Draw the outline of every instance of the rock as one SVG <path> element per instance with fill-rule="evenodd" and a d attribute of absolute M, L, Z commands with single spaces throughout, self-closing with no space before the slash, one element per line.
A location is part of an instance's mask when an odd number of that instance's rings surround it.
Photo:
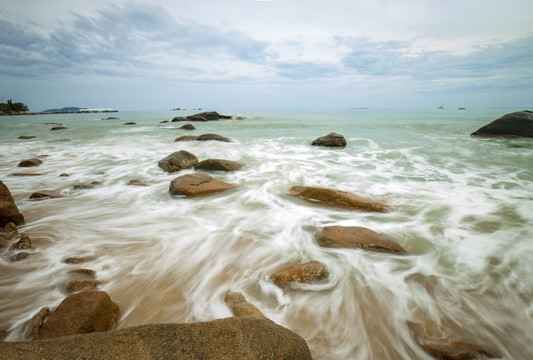
<path fill-rule="evenodd" d="M 68 257 L 70 258 L 66 258 L 61 262 L 68 264 L 78 264 L 83 263 L 89 261 L 87 258 L 77 257 Z"/>
<path fill-rule="evenodd" d="M 226 142 L 231 142 L 231 140 L 230 139 L 217 134 L 204 134 L 199 136 L 198 136 L 196 140 L 201 141 L 208 141 L 212 140 Z"/>
<path fill-rule="evenodd" d="M 52 312 L 49 318 L 35 337 L 35 340 L 51 339 L 74 334 L 84 334 L 96 332 L 108 331 L 115 328 L 119 310 L 117 305 L 113 302 L 108 294 L 102 291 L 85 291 L 71 295 L 64 299 L 60 305 Z"/>
<path fill-rule="evenodd" d="M 319 246 L 331 248 L 361 248 L 367 250 L 379 251 L 397 253 L 401 253 L 405 252 L 405 249 L 395 242 L 383 235 L 363 227 L 325 226 L 317 233 L 315 238 Z"/>
<path fill-rule="evenodd" d="M 329 273 L 323 264 L 317 261 L 311 261 L 303 263 L 289 266 L 281 269 L 273 273 L 270 278 L 277 286 L 283 289 L 299 284 L 311 284 L 319 282 L 328 278 Z"/>
<path fill-rule="evenodd" d="M 57 126 L 50 129 L 50 130 L 54 131 L 59 130 L 69 129 L 67 127 L 63 126 Z"/>
<path fill-rule="evenodd" d="M 346 142 L 345 137 L 341 135 L 336 133 L 330 133 L 330 134 L 318 138 L 312 142 L 312 145 L 316 146 L 335 147 L 344 147 L 346 146 Z"/>
<path fill-rule="evenodd" d="M 427 352 L 437 359 L 448 360 L 464 360 L 496 358 L 500 358 L 500 357 L 489 352 L 474 344 L 462 342 L 441 342 L 439 343 L 420 343 L 419 345 Z"/>
<path fill-rule="evenodd" d="M 524 110 L 507 114 L 482 127 L 471 134 L 475 136 L 498 137 L 533 137 L 533 111 Z"/>
<path fill-rule="evenodd" d="M 23 215 L 20 213 L 10 192 L 6 185 L 0 180 L 0 227 L 3 227 L 7 224 L 11 222 L 18 224 L 23 223 L 24 219 Z"/>
<path fill-rule="evenodd" d="M 197 136 L 187 135 L 183 135 L 185 136 L 181 136 L 175 139 L 174 142 L 187 141 L 193 141 L 197 140 L 198 137 Z"/>
<path fill-rule="evenodd" d="M 251 304 L 247 302 L 243 295 L 244 294 L 232 292 L 227 292 L 224 299 L 225 302 L 231 310 L 234 316 L 238 317 L 249 316 L 264 316 L 261 311 Z"/>
<path fill-rule="evenodd" d="M 18 166 L 19 167 L 32 167 L 41 165 L 44 162 L 40 159 L 36 158 L 32 158 L 30 159 L 24 160 L 19 163 Z"/>
<path fill-rule="evenodd" d="M 364 198 L 348 192 L 326 188 L 298 186 L 293 186 L 289 192 L 290 195 L 297 196 L 311 201 L 354 210 L 361 210 L 375 212 L 386 212 L 390 211 L 388 205 L 379 201 Z"/>
<path fill-rule="evenodd" d="M 21 250 L 28 249 L 32 249 L 32 244 L 31 239 L 30 237 L 26 235 L 22 235 L 19 241 L 14 245 L 14 249 Z"/>
<path fill-rule="evenodd" d="M 188 120 L 184 117 L 174 117 L 172 120 L 172 122 L 178 122 L 184 121 Z"/>
<path fill-rule="evenodd" d="M 173 180 L 172 181 L 169 187 L 170 194 L 175 195 L 185 195 L 189 197 L 202 196 L 229 190 L 235 188 L 236 186 L 217 180 L 204 173 L 195 173 L 181 176 Z"/>
<path fill-rule="evenodd" d="M 168 172 L 175 172 L 184 169 L 190 168 L 197 164 L 198 160 L 196 156 L 184 150 L 179 151 L 175 152 L 168 156 L 158 162 L 158 166 Z"/>
<path fill-rule="evenodd" d="M 230 171 L 235 171 L 241 169 L 244 164 L 239 163 L 228 160 L 218 159 L 208 159 L 202 161 L 195 165 L 195 170 L 207 170 Z"/>
<path fill-rule="evenodd" d="M 30 196 L 30 199 L 37 199 L 56 198 L 61 198 L 65 196 L 60 193 L 60 192 L 53 190 L 43 190 L 32 193 Z"/>
<path fill-rule="evenodd" d="M 45 174 L 41 173 L 13 173 L 10 175 L 15 176 L 41 176 Z"/>
<path fill-rule="evenodd" d="M 160 121 L 160 123 L 166 123 L 170 122 L 167 120 L 163 120 L 165 121 Z"/>
<path fill-rule="evenodd" d="M 225 115 L 222 115 L 217 112 L 213 111 L 209 112 L 204 112 L 193 115 L 187 116 L 186 120 L 191 121 L 213 121 L 223 119 L 230 119 L 233 117 Z"/>
<path fill-rule="evenodd" d="M 102 284 L 104 282 L 97 280 L 70 280 L 65 287 L 66 292 L 78 292 L 82 290 L 95 290 L 98 286 Z"/>
<path fill-rule="evenodd" d="M 20 252 L 16 254 L 11 256 L 10 259 L 11 262 L 16 262 L 27 259 L 31 254 L 27 252 Z"/>
<path fill-rule="evenodd" d="M 138 179 L 133 179 L 128 182 L 127 185 L 140 186 L 149 186 L 150 184 L 142 180 Z"/>
<path fill-rule="evenodd" d="M 196 128 L 191 124 L 186 124 L 182 126 L 181 125 L 180 129 L 191 130 L 195 130 Z"/>
<path fill-rule="evenodd" d="M 117 120 L 121 118 L 110 116 L 112 117 L 108 117 L 104 120 Z"/>
<path fill-rule="evenodd" d="M 134 122 L 127 122 L 122 125 L 138 125 Z"/>
<path fill-rule="evenodd" d="M 17 138 L 19 139 L 33 139 L 37 137 L 35 136 L 30 136 L 22 135 Z"/>
<path fill-rule="evenodd" d="M 60 177 L 67 177 L 70 175 L 67 173 L 64 173 L 60 174 Z"/>
<path fill-rule="evenodd" d="M 101 184 L 101 183 L 97 181 L 94 181 L 89 184 L 78 184 L 73 187 L 73 189 L 77 190 L 92 189 L 96 187 L 96 186 Z"/>
<path fill-rule="evenodd" d="M 0 328 L 0 341 L 1 341 L 7 336 L 8 332 L 6 329 Z"/>
<path fill-rule="evenodd" d="M 44 341 L 22 342 L 0 342 L 0 351 L 6 359 L 40 360 L 45 359 L 83 359 L 87 360 L 118 359 L 167 360 L 180 359 L 208 359 L 215 360 L 240 359 L 311 360 L 311 354 L 305 340 L 293 332 L 263 317 L 235 317 L 205 322 L 180 324 L 152 324 L 106 332 L 71 336 Z"/>
<path fill-rule="evenodd" d="M 72 274 L 86 276 L 94 279 L 96 277 L 96 273 L 94 270 L 81 268 L 81 269 L 70 270 L 69 273 Z"/>
<path fill-rule="evenodd" d="M 30 322 L 31 326 L 29 336 L 32 340 L 35 337 L 40 330 L 46 320 L 51 312 L 51 309 L 47 307 L 43 307 L 38 313 L 33 316 Z"/>

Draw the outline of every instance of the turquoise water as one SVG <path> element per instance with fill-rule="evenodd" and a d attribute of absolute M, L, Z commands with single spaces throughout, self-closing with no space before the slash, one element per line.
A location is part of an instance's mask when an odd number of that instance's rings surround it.
<path fill-rule="evenodd" d="M 197 131 L 178 130 L 183 123 L 160 122 L 199 111 L 159 111 L 0 117 L 0 179 L 9 187 L 27 221 L 18 229 L 33 239 L 32 257 L 12 264 L 5 252 L 0 259 L 0 327 L 9 328 L 8 341 L 23 340 L 28 321 L 42 306 L 56 306 L 66 295 L 64 288 L 73 267 L 61 261 L 68 256 L 89 257 L 83 267 L 92 269 L 122 310 L 119 328 L 154 322 L 184 322 L 209 320 L 232 315 L 223 300 L 227 290 L 239 291 L 268 317 L 304 337 L 315 359 L 431 359 L 414 341 L 408 322 L 424 327 L 428 337 L 474 342 L 497 352 L 507 359 L 527 359 L 533 351 L 529 336 L 533 331 L 533 241 L 533 169 L 533 141 L 529 139 L 494 139 L 469 137 L 470 133 L 504 114 L 520 109 L 381 109 L 259 110 L 217 109 L 220 113 L 236 115 L 238 119 L 194 124 Z M 156 166 L 159 160 L 177 150 L 188 150 L 200 159 L 221 158 L 246 163 L 242 171 L 210 174 L 217 179 L 237 185 L 238 189 L 208 197 L 188 199 L 168 195 L 169 181 L 194 169 L 168 175 Z M 323 249 L 314 244 L 312 228 L 329 225 L 364 226 L 391 237 L 409 252 L 402 256 L 356 250 Z M 293 185 L 324 186 L 388 202 L 395 210 L 384 215 L 317 206 L 286 195 Z M 269 281 L 269 275 L 284 265 L 315 259 L 328 266 L 331 278 L 324 284 L 303 286 L 299 291 L 283 292 Z M 309 146 L 315 138 L 333 132 L 343 134 L 349 143 L 345 149 L 328 149 Z M 216 133 L 230 138 L 233 142 L 172 142 L 177 136 Z M 28 199 L 33 190 L 56 189 L 66 197 L 37 202 Z M 26 169 L 16 167 L 21 160 L 44 155 L 41 167 Z M 93 190 L 73 190 L 74 184 L 100 182 Z M 146 188 L 126 185 L 133 178 L 151 183 Z M 61 123 L 69 129 L 51 132 L 49 123 Z M 12 176 L 17 172 L 41 173 L 30 177 Z M 37 136 L 30 140 L 17 139 L 21 135 Z M 120 119 L 104 120 L 109 115 Z M 133 120 L 137 125 L 122 125 Z"/>

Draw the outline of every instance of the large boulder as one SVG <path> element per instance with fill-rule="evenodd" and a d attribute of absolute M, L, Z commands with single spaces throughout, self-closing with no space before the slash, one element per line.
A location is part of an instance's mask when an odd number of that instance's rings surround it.
<path fill-rule="evenodd" d="M 184 169 L 190 168 L 197 164 L 198 160 L 195 155 L 184 150 L 180 150 L 169 155 L 163 159 L 158 162 L 158 166 L 169 173 L 178 171 Z"/>
<path fill-rule="evenodd" d="M 346 146 L 346 142 L 345 137 L 341 135 L 336 133 L 331 133 L 327 135 L 320 137 L 316 139 L 312 142 L 312 145 L 316 146 L 335 147 L 344 147 Z"/>
<path fill-rule="evenodd" d="M 209 112 L 204 112 L 188 116 L 186 118 L 187 121 L 203 121 L 201 122 L 210 121 L 214 121 L 222 119 L 230 119 L 233 117 L 226 115 L 222 115 L 215 111 L 211 111 Z"/>
<path fill-rule="evenodd" d="M 533 137 L 533 111 L 524 110 L 507 114 L 482 127 L 471 134 L 476 136 L 499 137 L 503 136 L 514 137 Z"/>
<path fill-rule="evenodd" d="M 229 190 L 235 188 L 235 186 L 215 179 L 204 173 L 194 173 L 181 176 L 173 180 L 172 181 L 169 187 L 169 192 L 173 195 L 185 195 L 189 197 L 202 196 Z"/>
<path fill-rule="evenodd" d="M 0 343 L 0 352 L 5 359 L 22 359 L 29 360 L 52 359 L 83 359 L 87 360 L 118 359 L 166 360 L 181 359 L 209 359 L 213 360 L 244 359 L 311 360 L 311 353 L 304 339 L 295 333 L 263 317 L 233 317 L 206 322 L 179 324 L 152 324 L 106 332 L 71 336 L 44 341 Z"/>
<path fill-rule="evenodd" d="M 20 213 L 10 192 L 6 185 L 0 180 L 0 227 L 3 227 L 7 224 L 11 222 L 18 224 L 23 223 L 24 219 L 23 215 Z"/>
<path fill-rule="evenodd" d="M 35 338 L 35 340 L 51 339 L 74 334 L 84 334 L 96 332 L 108 331 L 114 329 L 116 326 L 119 310 L 117 305 L 113 302 L 108 294 L 102 291 L 86 291 L 71 295 L 64 299 L 60 305 L 52 312 L 49 318 L 40 329 Z"/>
<path fill-rule="evenodd" d="M 43 162 L 41 159 L 37 158 L 32 158 L 30 159 L 22 160 L 18 165 L 18 167 L 33 167 L 41 165 Z"/>
<path fill-rule="evenodd" d="M 329 272 L 323 264 L 317 261 L 307 261 L 309 262 L 291 265 L 278 270 L 270 275 L 270 280 L 279 287 L 283 289 L 288 288 L 302 284 L 312 284 L 320 282 L 328 278 Z"/>
<path fill-rule="evenodd" d="M 201 161 L 195 165 L 195 170 L 222 171 L 235 171 L 241 169 L 243 166 L 243 164 L 228 160 L 220 159 L 208 159 Z"/>
<path fill-rule="evenodd" d="M 307 200 L 324 204 L 355 210 L 361 210 L 375 212 L 387 212 L 390 210 L 387 204 L 379 201 L 364 198 L 348 192 L 326 188 L 316 187 L 294 186 L 290 189 L 289 194 L 294 196 L 298 196 Z"/>
<path fill-rule="evenodd" d="M 353 227 L 337 226 L 326 226 L 318 231 L 315 238 L 318 245 L 323 247 L 334 248 L 361 248 L 367 250 L 379 251 L 397 253 L 405 252 L 405 249 L 397 243 L 383 235 L 366 228 L 354 226 Z"/>
<path fill-rule="evenodd" d="M 258 308 L 246 301 L 245 297 L 242 293 L 232 292 L 227 292 L 224 299 L 225 302 L 231 310 L 234 316 L 238 317 L 247 316 L 264 316 Z"/>

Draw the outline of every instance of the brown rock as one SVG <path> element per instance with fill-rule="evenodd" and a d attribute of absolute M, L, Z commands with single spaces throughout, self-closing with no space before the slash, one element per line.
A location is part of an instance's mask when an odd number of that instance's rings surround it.
<path fill-rule="evenodd" d="M 60 192 L 53 190 L 43 190 L 32 193 L 30 196 L 30 199 L 36 199 L 36 200 L 40 199 L 53 198 L 61 198 L 65 196 L 60 193 Z"/>
<path fill-rule="evenodd" d="M 375 212 L 388 212 L 389 208 L 387 204 L 375 200 L 367 199 L 351 193 L 343 191 L 325 188 L 316 187 L 294 186 L 289 191 L 290 195 L 298 196 L 307 200 L 334 206 L 355 210 L 361 210 Z"/>
<path fill-rule="evenodd" d="M 184 117 L 174 117 L 172 120 L 172 122 L 178 122 L 184 121 L 188 120 Z"/>
<path fill-rule="evenodd" d="M 336 147 L 344 147 L 346 146 L 346 142 L 345 137 L 341 135 L 336 133 L 330 133 L 330 134 L 318 138 L 312 142 L 313 147 L 314 146 Z"/>
<path fill-rule="evenodd" d="M 474 344 L 462 342 L 451 342 L 447 343 L 443 342 L 444 343 L 423 343 L 419 344 L 423 349 L 437 359 L 448 360 L 475 360 L 491 358 L 500 358 Z"/>
<path fill-rule="evenodd" d="M 183 135 L 185 136 L 181 136 L 175 139 L 174 142 L 187 141 L 193 141 L 197 140 L 198 137 L 197 136 L 187 135 Z"/>
<path fill-rule="evenodd" d="M 231 310 L 234 316 L 238 317 L 249 316 L 264 316 L 261 311 L 251 304 L 247 302 L 243 295 L 244 294 L 232 292 L 227 292 L 224 299 L 225 302 Z"/>
<path fill-rule="evenodd" d="M 63 130 L 68 129 L 67 127 L 63 126 L 57 126 L 52 128 L 49 130 L 55 131 L 59 130 Z"/>
<path fill-rule="evenodd" d="M 136 125 L 136 123 L 134 122 L 127 122 L 122 125 Z"/>
<path fill-rule="evenodd" d="M 91 189 L 95 188 L 98 185 L 100 185 L 100 182 L 96 181 L 94 181 L 89 184 L 77 184 L 72 188 L 78 190 Z"/>
<path fill-rule="evenodd" d="M 185 195 L 190 197 L 207 195 L 229 190 L 235 188 L 235 186 L 215 179 L 208 175 L 203 173 L 195 173 L 181 176 L 173 179 L 168 190 L 173 195 Z"/>
<path fill-rule="evenodd" d="M 315 238 L 319 246 L 331 248 L 361 248 L 367 250 L 400 253 L 405 252 L 405 249 L 395 242 L 383 235 L 363 227 L 327 226 L 318 231 Z"/>
<path fill-rule="evenodd" d="M 18 166 L 19 167 L 32 167 L 41 165 L 43 162 L 41 159 L 37 158 L 33 158 L 25 160 L 24 160 L 19 163 Z"/>
<path fill-rule="evenodd" d="M 186 124 L 182 126 L 181 125 L 180 129 L 191 130 L 197 129 L 193 126 L 195 125 L 190 124 Z"/>
<path fill-rule="evenodd" d="M 84 291 L 84 292 L 73 294 L 64 299 L 62 303 L 53 311 L 48 320 L 42 327 L 36 336 L 35 340 L 51 339 L 74 334 L 85 334 L 95 332 L 109 331 L 115 328 L 118 315 L 118 306 L 114 303 L 106 292 L 98 291 Z"/>
<path fill-rule="evenodd" d="M 94 270 L 81 268 L 82 269 L 77 269 L 69 271 L 70 274 L 81 275 L 89 277 L 94 279 L 96 277 L 96 273 Z"/>
<path fill-rule="evenodd" d="M 16 226 L 13 222 L 10 222 L 4 225 L 3 231 L 0 231 L 3 235 L 5 237 L 10 240 L 14 239 L 15 238 L 19 235 L 18 230 Z"/>
<path fill-rule="evenodd" d="M 133 179 L 128 182 L 127 185 L 140 186 L 149 186 L 150 184 L 142 180 L 138 179 Z"/>
<path fill-rule="evenodd" d="M 88 360 L 119 359 L 168 360 L 181 359 L 185 360 L 202 359 L 218 360 L 243 359 L 311 360 L 311 354 L 305 340 L 293 332 L 263 317 L 234 317 L 206 322 L 179 324 L 152 324 L 106 332 L 63 337 L 44 341 L 22 342 L 0 342 L 0 353 L 7 359 L 39 360 L 44 359 L 83 359 Z"/>
<path fill-rule="evenodd" d="M 60 177 L 67 177 L 70 175 L 66 173 L 62 173 L 61 175 L 60 173 Z"/>
<path fill-rule="evenodd" d="M 9 190 L 1 180 L 0 183 L 0 227 L 3 227 L 7 224 L 11 222 L 18 224 L 23 223 L 24 219 L 23 215 L 19 211 L 11 194 Z"/>
<path fill-rule="evenodd" d="M 39 332 L 45 321 L 48 317 L 51 311 L 51 309 L 47 307 L 43 307 L 38 313 L 33 316 L 30 323 L 31 323 L 31 327 L 29 335 L 29 336 L 32 340 L 37 334 Z"/>
<path fill-rule="evenodd" d="M 242 168 L 244 164 L 228 160 L 220 159 L 206 159 L 196 164 L 195 169 L 198 170 L 224 171 L 234 171 L 238 170 Z"/>
<path fill-rule="evenodd" d="M 22 135 L 17 138 L 19 139 L 32 139 L 36 138 L 36 136 L 32 136 Z"/>
<path fill-rule="evenodd" d="M 30 237 L 26 235 L 22 235 L 20 239 L 14 246 L 14 248 L 19 250 L 26 249 L 32 249 L 32 244 L 31 239 Z"/>
<path fill-rule="evenodd" d="M 208 141 L 212 140 L 224 142 L 231 142 L 231 140 L 230 139 L 217 134 L 203 134 L 199 136 L 198 136 L 196 140 L 201 141 Z"/>
<path fill-rule="evenodd" d="M 78 292 L 82 290 L 95 290 L 98 286 L 102 284 L 104 282 L 97 280 L 70 280 L 65 287 L 66 292 Z"/>
<path fill-rule="evenodd" d="M 180 150 L 171 154 L 158 162 L 158 166 L 164 170 L 168 172 L 175 172 L 184 169 L 190 168 L 197 164 L 198 160 L 196 156 L 184 150 Z"/>
<path fill-rule="evenodd" d="M 11 262 L 16 262 L 27 259 L 31 254 L 27 252 L 20 252 L 16 254 L 11 256 L 10 259 Z"/>
<path fill-rule="evenodd" d="M 18 173 L 13 173 L 10 175 L 15 176 L 41 176 L 45 174 L 41 173 L 22 173 L 16 172 Z"/>
<path fill-rule="evenodd" d="M 66 258 L 61 262 L 68 264 L 79 264 L 88 261 L 88 259 L 79 257 L 68 257 L 70 258 Z"/>
<path fill-rule="evenodd" d="M 289 266 L 281 269 L 273 273 L 270 278 L 277 286 L 283 289 L 299 284 L 311 284 L 319 282 L 326 279 L 329 275 L 329 273 L 323 264 L 317 261 L 310 261 L 303 263 Z"/>

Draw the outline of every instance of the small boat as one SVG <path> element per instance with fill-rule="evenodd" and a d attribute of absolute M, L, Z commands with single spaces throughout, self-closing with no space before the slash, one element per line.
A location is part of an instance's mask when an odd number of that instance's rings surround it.
<path fill-rule="evenodd" d="M 442 104 L 438 107 L 436 108 L 439 109 L 444 109 L 443 104 L 443 102 L 440 103 Z"/>

